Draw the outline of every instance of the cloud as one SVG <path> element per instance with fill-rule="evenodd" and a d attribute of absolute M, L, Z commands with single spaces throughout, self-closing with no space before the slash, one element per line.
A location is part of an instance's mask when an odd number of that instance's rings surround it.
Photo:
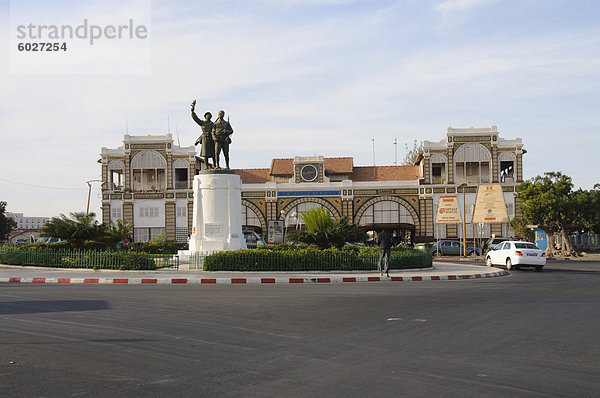
<path fill-rule="evenodd" d="M 83 187 L 79 197 L 47 194 L 0 183 L 4 200 L 8 200 L 11 210 L 39 215 L 51 215 L 82 209 L 87 195 L 85 181 L 97 177 L 101 169 L 96 162 L 101 148 L 121 146 L 127 118 L 131 135 L 165 134 L 169 117 L 171 131 L 185 147 L 194 141 L 200 130 L 190 119 L 189 106 L 192 99 L 197 99 L 199 111 L 225 109 L 235 130 L 231 161 L 234 167 L 268 167 L 272 158 L 298 155 L 353 156 L 358 166 L 372 163 L 371 138 L 376 138 L 377 164 L 392 164 L 394 157 L 393 138 L 398 138 L 400 159 L 404 144 L 416 139 L 441 140 L 449 123 L 457 127 L 488 126 L 495 120 L 505 138 L 522 137 L 528 150 L 525 173 L 536 173 L 550 159 L 569 159 L 559 152 L 570 141 L 565 131 L 577 131 L 578 136 L 591 144 L 579 151 L 589 151 L 598 146 L 596 112 L 600 87 L 600 33 L 594 24 L 565 26 L 547 33 L 537 31 L 525 37 L 508 30 L 468 36 L 458 30 L 440 33 L 435 27 L 443 9 L 417 6 L 418 2 L 398 2 L 385 6 L 339 8 L 333 15 L 314 15 L 298 1 L 292 13 L 262 0 L 247 8 L 225 2 L 222 8 L 209 2 L 201 9 L 188 3 L 153 2 L 152 39 L 152 75 L 83 75 L 29 76 L 9 75 L 5 65 L 0 65 L 0 83 L 4 91 L 0 99 L 0 129 L 3 141 L 0 151 L 2 163 L 19 167 L 1 167 L 0 179 L 33 182 L 50 186 Z M 444 2 L 447 12 L 474 10 L 490 2 Z M 5 46 L 6 30 L 0 29 L 0 50 L 9 51 Z M 38 198 L 43 195 L 46 214 L 39 214 Z M 575 162 L 563 161 L 565 172 Z"/>
<path fill-rule="evenodd" d="M 435 6 L 437 10 L 443 13 L 466 11 L 479 7 L 498 2 L 500 0 L 447 0 Z"/>

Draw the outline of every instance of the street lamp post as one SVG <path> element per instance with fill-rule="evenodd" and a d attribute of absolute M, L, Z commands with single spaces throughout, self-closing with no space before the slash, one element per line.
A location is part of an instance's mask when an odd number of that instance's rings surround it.
<path fill-rule="evenodd" d="M 95 180 L 91 180 L 87 181 L 86 182 L 88 186 L 88 194 L 86 211 L 86 215 L 90 214 L 89 213 L 89 209 L 91 192 L 91 183 L 94 182 L 100 182 L 102 187 L 105 181 L 96 179 Z"/>
<path fill-rule="evenodd" d="M 462 224 L 463 246 L 463 257 L 466 257 L 466 202 L 465 197 L 466 199 L 465 193 L 467 185 L 466 183 L 459 184 L 459 188 L 462 188 L 463 196 L 463 207 Z"/>

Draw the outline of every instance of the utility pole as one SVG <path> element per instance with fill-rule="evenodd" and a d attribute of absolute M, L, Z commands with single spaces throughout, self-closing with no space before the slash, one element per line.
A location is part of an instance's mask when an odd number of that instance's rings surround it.
<path fill-rule="evenodd" d="M 467 185 L 466 183 L 459 184 L 459 188 L 462 188 L 463 196 L 463 207 L 462 224 L 463 246 L 463 256 L 466 257 L 466 202 L 466 198 L 465 194 Z"/>
<path fill-rule="evenodd" d="M 97 180 L 92 180 L 86 181 L 86 182 L 88 186 L 88 194 L 86 211 L 86 215 L 90 214 L 89 213 L 89 209 L 91 193 L 91 183 L 94 182 L 101 182 L 101 186 L 106 182 L 101 180 L 95 179 Z"/>

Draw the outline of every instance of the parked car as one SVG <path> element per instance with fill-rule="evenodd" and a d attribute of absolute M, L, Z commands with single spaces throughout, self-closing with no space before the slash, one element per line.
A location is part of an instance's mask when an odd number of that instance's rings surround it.
<path fill-rule="evenodd" d="M 247 248 L 251 249 L 266 244 L 266 241 L 256 232 L 252 230 L 244 230 L 243 232 L 246 242 Z"/>
<path fill-rule="evenodd" d="M 491 239 L 487 240 L 483 247 L 485 253 L 491 249 L 493 247 L 494 247 L 500 243 L 506 241 L 510 239 L 506 238 L 489 238 Z"/>
<path fill-rule="evenodd" d="M 414 249 L 419 250 L 425 251 L 426 250 L 432 250 L 433 244 L 431 243 L 418 243 L 414 245 Z"/>
<path fill-rule="evenodd" d="M 39 237 L 36 241 L 36 243 L 57 243 L 62 241 L 62 239 L 61 238 L 51 237 Z"/>
<path fill-rule="evenodd" d="M 463 251 L 462 249 L 463 247 L 462 242 L 455 240 L 441 240 L 432 245 L 432 252 L 437 255 L 462 255 Z M 466 250 L 466 254 L 470 256 L 474 254 L 479 255 L 481 251 L 471 243 L 467 243 Z"/>
<path fill-rule="evenodd" d="M 521 241 L 505 241 L 492 248 L 486 255 L 486 264 L 490 267 L 494 265 L 505 265 L 508 270 L 515 268 L 526 267 L 535 267 L 536 271 L 541 271 L 546 263 L 545 252 L 538 248 L 534 243 Z"/>

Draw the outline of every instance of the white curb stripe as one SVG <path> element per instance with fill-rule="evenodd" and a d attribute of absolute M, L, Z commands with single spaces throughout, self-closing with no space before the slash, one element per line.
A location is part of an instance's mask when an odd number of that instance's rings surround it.
<path fill-rule="evenodd" d="M 352 276 L 292 277 L 265 277 L 211 278 L 142 278 L 138 277 L 132 278 L 73 278 L 43 277 L 0 277 L 0 283 L 26 283 L 49 284 L 138 284 L 172 284 L 195 284 L 199 285 L 208 284 L 279 284 L 315 283 L 317 284 L 340 283 L 377 282 L 393 282 L 462 280 L 479 279 L 503 276 L 508 275 L 508 272 L 502 270 L 493 273 L 452 275 L 395 276 L 386 277 Z"/>

